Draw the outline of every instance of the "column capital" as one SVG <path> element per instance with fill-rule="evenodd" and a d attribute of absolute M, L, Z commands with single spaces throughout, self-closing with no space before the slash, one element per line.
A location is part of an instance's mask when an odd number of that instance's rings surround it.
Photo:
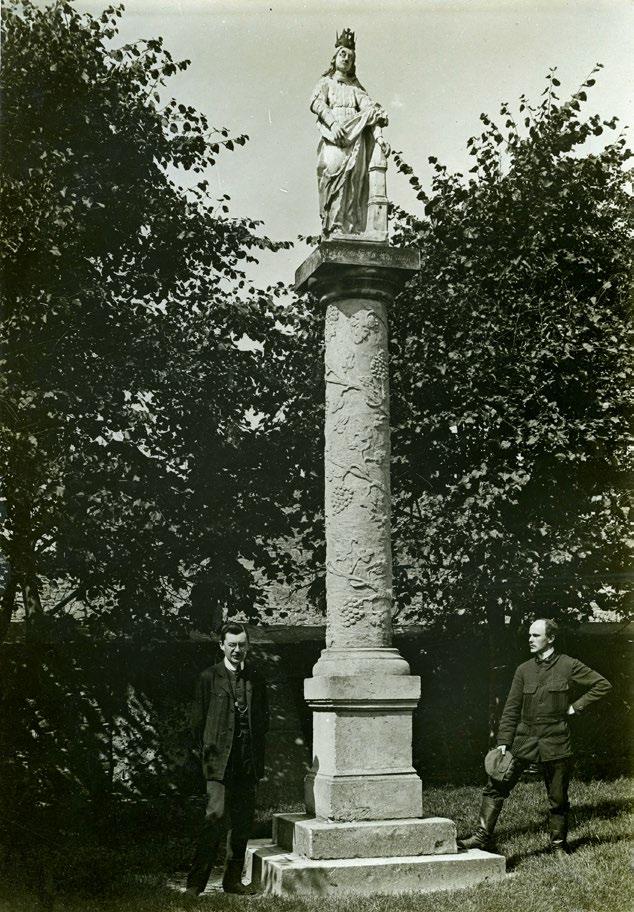
<path fill-rule="evenodd" d="M 384 303 L 390 303 L 397 292 L 420 269 L 420 252 L 414 248 L 395 248 L 383 243 L 345 239 L 323 240 L 296 271 L 294 288 L 299 295 L 308 291 L 317 294 L 325 305 L 341 298 L 361 297 L 367 300 L 378 300 Z"/>

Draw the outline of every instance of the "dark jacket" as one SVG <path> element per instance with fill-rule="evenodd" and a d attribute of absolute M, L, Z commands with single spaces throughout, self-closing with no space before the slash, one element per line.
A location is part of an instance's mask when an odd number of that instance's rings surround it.
<path fill-rule="evenodd" d="M 611 689 L 610 682 L 578 660 L 564 654 L 555 654 L 540 664 L 534 657 L 519 666 L 515 673 L 499 726 L 497 743 L 509 746 L 514 756 L 534 762 L 560 759 L 571 755 L 570 730 L 567 721 L 575 717 L 567 715 L 569 706 L 573 707 L 575 714 L 583 712 L 587 707 L 607 694 Z M 573 688 L 584 693 L 577 698 Z"/>
<path fill-rule="evenodd" d="M 233 743 L 234 729 L 236 724 L 233 695 L 225 663 L 222 661 L 202 671 L 198 681 L 192 714 L 192 728 L 195 745 L 200 751 L 205 779 L 223 780 Z M 249 728 L 254 770 L 258 779 L 262 777 L 264 769 L 264 757 L 265 735 L 268 729 L 269 717 L 266 684 L 259 672 L 247 663 L 244 669 Z"/>

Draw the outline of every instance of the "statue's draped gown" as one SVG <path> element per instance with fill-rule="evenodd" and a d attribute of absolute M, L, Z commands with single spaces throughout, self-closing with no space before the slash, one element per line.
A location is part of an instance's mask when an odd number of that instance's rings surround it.
<path fill-rule="evenodd" d="M 309 106 L 319 119 L 321 138 L 318 148 L 317 173 L 323 236 L 327 236 L 335 230 L 345 233 L 360 233 L 365 230 L 367 219 L 369 178 L 368 169 L 375 141 L 372 128 L 376 115 L 376 106 L 356 79 L 337 74 L 323 77 L 316 86 Z M 344 146 L 336 146 L 331 131 L 323 121 L 330 123 L 331 117 L 345 130 Z"/>

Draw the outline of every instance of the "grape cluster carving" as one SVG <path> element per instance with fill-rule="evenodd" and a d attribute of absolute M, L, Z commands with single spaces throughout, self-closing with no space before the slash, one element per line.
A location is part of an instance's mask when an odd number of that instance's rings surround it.
<path fill-rule="evenodd" d="M 348 627 L 353 626 L 363 621 L 365 614 L 363 602 L 354 598 L 347 598 L 342 605 L 341 617 L 343 625 Z"/>
<path fill-rule="evenodd" d="M 387 380 L 388 376 L 388 366 L 386 357 L 383 352 L 379 352 L 372 357 L 370 368 L 371 373 L 376 380 L 380 382 Z"/>
<path fill-rule="evenodd" d="M 353 495 L 351 490 L 341 485 L 339 485 L 332 490 L 331 498 L 332 508 L 335 513 L 341 513 L 350 504 Z"/>

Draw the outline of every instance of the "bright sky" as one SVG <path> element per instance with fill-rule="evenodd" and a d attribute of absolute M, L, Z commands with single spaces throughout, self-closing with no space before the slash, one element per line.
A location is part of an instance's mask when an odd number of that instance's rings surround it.
<path fill-rule="evenodd" d="M 205 112 L 211 124 L 250 134 L 250 143 L 220 157 L 210 176 L 220 194 L 230 193 L 233 213 L 264 220 L 266 234 L 278 239 L 320 233 L 315 171 L 318 132 L 308 104 L 312 89 L 331 60 L 336 32 L 348 26 L 356 32 L 357 74 L 373 99 L 385 106 L 391 121 L 384 134 L 394 149 L 400 150 L 424 181 L 432 173 L 426 157 L 432 154 L 452 169 L 467 170 L 466 140 L 480 130 L 479 113 L 496 114 L 502 101 L 516 102 L 522 92 L 537 101 L 549 67 L 558 67 L 563 98 L 579 87 L 597 61 L 606 65 L 589 97 L 588 109 L 632 123 L 634 4 L 623 0 L 336 0 L 128 0 L 120 31 L 123 41 L 161 35 L 175 59 L 190 58 L 190 70 L 173 78 L 168 86 L 176 98 Z M 309 250 L 302 244 L 292 251 L 266 258 L 254 277 L 264 284 L 280 279 L 288 281 Z M 410 209 L 417 205 L 406 178 L 388 170 L 388 195 Z M 95 12 L 106 6 L 106 1 L 78 0 L 75 6 Z"/>

